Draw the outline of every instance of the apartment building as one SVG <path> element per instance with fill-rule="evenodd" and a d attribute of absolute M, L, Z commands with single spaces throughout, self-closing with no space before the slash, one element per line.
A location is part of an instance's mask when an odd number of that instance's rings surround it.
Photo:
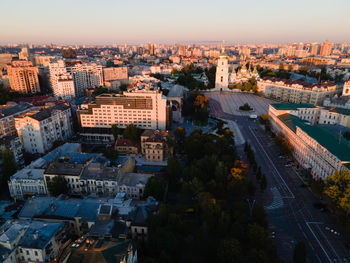
<path fill-rule="evenodd" d="M 272 130 L 277 134 L 281 132 L 289 141 L 293 147 L 293 155 L 302 167 L 309 170 L 314 179 L 325 180 L 328 176 L 333 175 L 335 171 L 348 170 L 350 169 L 350 149 L 349 142 L 344 138 L 335 133 L 325 126 L 313 125 L 297 116 L 292 113 L 298 110 L 303 111 L 314 108 L 305 108 L 304 105 L 292 104 L 271 104 L 269 107 L 269 114 L 272 127 Z"/>
<path fill-rule="evenodd" d="M 17 136 L 6 136 L 1 139 L 0 140 L 0 151 L 1 151 L 5 148 L 9 150 L 13 153 L 14 159 L 18 168 L 23 167 L 24 165 L 23 147 L 21 143 L 20 138 Z"/>
<path fill-rule="evenodd" d="M 51 149 L 54 141 L 65 141 L 73 134 L 72 125 L 72 117 L 71 108 L 64 104 L 60 104 L 53 107 L 47 108 L 43 108 L 24 113 L 15 117 L 15 125 L 18 135 L 20 138 L 25 151 L 33 154 L 38 153 L 45 153 Z"/>
<path fill-rule="evenodd" d="M 26 103 L 21 103 L 12 106 L 8 105 L 2 105 L 0 108 L 0 138 L 2 138 L 6 136 L 12 136 L 17 134 L 15 124 L 14 117 L 30 110 L 33 106 L 32 104 Z"/>
<path fill-rule="evenodd" d="M 71 65 L 67 65 L 67 71 L 72 74 L 74 82 L 76 95 L 78 97 L 80 97 L 84 95 L 85 90 L 94 86 L 98 87 L 103 86 L 103 70 L 102 65 L 101 65 L 94 63 L 76 63 Z"/>
<path fill-rule="evenodd" d="M 344 84 L 343 89 L 342 96 L 350 96 L 350 79 L 348 79 Z"/>
<path fill-rule="evenodd" d="M 332 82 L 325 82 L 321 84 L 311 84 L 303 82 L 288 80 L 284 80 L 272 78 L 265 78 L 258 81 L 258 90 L 262 93 L 267 97 L 286 102 L 292 103 L 303 104 L 308 103 L 316 105 L 321 105 L 324 99 L 328 97 L 332 97 L 340 91 L 336 84 Z"/>
<path fill-rule="evenodd" d="M 25 94 L 37 93 L 40 92 L 40 88 L 38 76 L 39 71 L 37 67 L 33 66 L 32 62 L 21 60 L 16 61 L 12 61 L 11 65 L 7 65 L 7 71 L 9 78 L 11 89 L 17 92 Z"/>
<path fill-rule="evenodd" d="M 166 129 L 167 123 L 167 111 L 171 111 L 170 103 L 168 103 L 166 98 L 159 89 L 152 89 L 149 85 L 140 89 L 136 86 L 121 94 L 103 94 L 96 97 L 94 103 L 84 104 L 77 111 L 78 121 L 82 129 L 81 136 L 88 140 L 101 140 L 105 139 L 113 141 L 114 139 L 110 131 L 111 126 L 115 124 L 120 128 L 126 128 L 130 123 L 141 129 Z M 98 132 L 95 130 L 100 129 Z"/>
<path fill-rule="evenodd" d="M 141 151 L 144 156 L 145 156 L 146 160 L 151 161 L 160 162 L 164 161 L 167 154 L 169 150 L 166 143 L 168 135 L 169 136 L 171 136 L 168 130 L 152 130 L 146 129 L 142 134 L 140 139 L 141 141 Z"/>
<path fill-rule="evenodd" d="M 16 220 L 8 221 L 0 227 L 0 251 L 6 253 L 1 253 L 1 262 L 12 263 L 21 262 L 55 262 L 69 239 L 65 238 L 68 237 L 67 224 L 61 223 L 44 222 L 36 220 L 32 221 Z"/>
<path fill-rule="evenodd" d="M 57 60 L 59 61 L 49 63 L 50 84 L 53 91 L 56 97 L 60 97 L 63 99 L 74 99 L 76 94 L 75 87 L 72 75 L 68 72 L 64 60 Z"/>

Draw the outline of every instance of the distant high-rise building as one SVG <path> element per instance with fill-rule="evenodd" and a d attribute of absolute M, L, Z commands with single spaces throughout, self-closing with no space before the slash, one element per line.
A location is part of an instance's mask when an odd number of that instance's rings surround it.
<path fill-rule="evenodd" d="M 13 55 L 14 54 L 4 53 L 2 54 L 0 54 L 0 70 L 1 72 L 3 70 L 7 68 L 7 64 L 11 63 Z M 0 71 L 0 75 L 1 75 L 1 73 Z"/>
<path fill-rule="evenodd" d="M 181 45 L 179 46 L 178 55 L 183 56 L 187 55 L 186 54 L 186 46 L 185 45 Z"/>
<path fill-rule="evenodd" d="M 21 61 L 14 61 L 9 65 L 7 66 L 7 70 L 9 78 L 11 89 L 17 92 L 25 94 L 35 93 L 40 92 L 40 88 L 38 76 L 38 67 L 33 66 L 32 62 L 20 60 Z"/>
<path fill-rule="evenodd" d="M 22 60 L 28 60 L 29 58 L 29 51 L 27 47 L 23 47 L 20 53 L 19 54 L 19 59 Z"/>
<path fill-rule="evenodd" d="M 310 55 L 315 56 L 317 56 L 319 51 L 319 45 L 316 43 L 312 43 L 311 46 L 310 51 Z"/>
<path fill-rule="evenodd" d="M 150 55 L 154 55 L 154 45 L 152 43 L 148 43 L 147 46 L 147 50 L 148 50 Z"/>
<path fill-rule="evenodd" d="M 325 41 L 327 42 L 322 43 L 320 51 L 320 56 L 330 56 L 332 49 L 332 43 L 328 42 L 330 41 Z"/>

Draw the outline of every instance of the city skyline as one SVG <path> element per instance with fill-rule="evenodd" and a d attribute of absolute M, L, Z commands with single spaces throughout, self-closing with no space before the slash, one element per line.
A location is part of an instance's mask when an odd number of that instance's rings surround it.
<path fill-rule="evenodd" d="M 137 0 L 130 2 L 123 2 L 106 0 L 100 1 L 91 0 L 70 2 L 66 0 L 45 2 L 41 0 L 33 2 L 19 1 L 5 1 L 2 5 L 3 10 L 7 10 L 3 15 L 3 21 L 11 21 L 11 25 L 0 28 L 1 39 L 0 44 L 17 43 L 30 43 L 37 44 L 46 43 L 69 44 L 119 44 L 123 43 L 134 44 L 150 42 L 170 44 L 175 42 L 186 43 L 204 43 L 219 42 L 224 39 L 229 44 L 308 42 L 322 42 L 326 40 L 333 42 L 339 42 L 350 41 L 350 37 L 345 34 L 350 18 L 347 13 L 350 7 L 350 2 L 345 0 L 325 1 L 319 1 L 311 0 L 306 3 L 300 0 L 281 3 L 275 0 L 270 0 L 263 3 L 256 0 L 245 3 L 234 1 L 219 0 L 214 5 L 208 1 L 182 1 L 174 2 L 154 0 L 146 2 Z"/>

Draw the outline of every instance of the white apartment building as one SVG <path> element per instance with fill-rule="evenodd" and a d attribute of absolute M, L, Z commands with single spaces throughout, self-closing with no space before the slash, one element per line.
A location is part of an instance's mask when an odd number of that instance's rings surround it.
<path fill-rule="evenodd" d="M 20 138 L 25 151 L 33 154 L 38 153 L 44 153 L 48 151 L 52 148 L 53 142 L 59 140 L 64 141 L 72 135 L 72 115 L 70 107 L 64 104 L 60 104 L 53 107 L 43 109 L 29 112 L 20 115 L 14 118 L 15 120 L 15 125 L 18 135 Z"/>
<path fill-rule="evenodd" d="M 56 97 L 60 97 L 63 99 L 71 99 L 75 98 L 76 93 L 73 79 L 72 75 L 68 72 L 64 60 L 57 60 L 59 61 L 49 63 L 50 81 L 51 87 Z"/>
<path fill-rule="evenodd" d="M 279 80 L 272 78 L 265 78 L 258 81 L 258 90 L 266 96 L 275 99 L 286 102 L 299 104 L 302 103 L 308 103 L 316 105 L 321 105 L 324 99 L 328 97 L 332 97 L 340 91 L 335 83 L 312 84 L 297 82 L 289 80 Z"/>
<path fill-rule="evenodd" d="M 103 70 L 102 65 L 101 65 L 94 63 L 84 63 L 80 64 L 77 64 L 67 67 L 68 72 L 72 74 L 75 86 L 75 88 L 76 96 L 79 97 L 83 96 L 86 89 L 96 86 L 96 87 L 103 86 Z"/>
<path fill-rule="evenodd" d="M 29 196 L 36 195 L 47 195 L 47 190 L 44 181 L 44 176 L 43 176 L 45 169 L 40 169 L 24 168 L 14 174 L 8 182 L 9 191 L 12 198 L 16 200 L 22 200 Z"/>
<path fill-rule="evenodd" d="M 269 107 L 269 113 L 272 129 L 276 134 L 281 132 L 289 141 L 293 147 L 293 155 L 302 167 L 309 170 L 314 179 L 325 180 L 328 176 L 333 175 L 336 170 L 340 171 L 345 169 L 350 170 L 350 147 L 348 141 L 344 138 L 336 134 L 325 127 L 317 126 L 313 126 L 308 122 L 292 114 L 295 111 L 299 109 L 300 105 L 294 104 L 271 104 Z M 302 111 L 308 110 L 307 107 L 299 110 Z"/>
<path fill-rule="evenodd" d="M 350 79 L 348 80 L 344 83 L 343 89 L 342 96 L 350 96 Z"/>
<path fill-rule="evenodd" d="M 13 106 L 3 105 L 0 108 L 0 138 L 2 138 L 6 136 L 12 136 L 17 134 L 16 131 L 14 117 L 28 111 L 33 107 L 31 104 L 27 103 L 20 103 L 22 104 L 17 104 Z"/>
<path fill-rule="evenodd" d="M 0 141 L 0 151 L 1 151 L 5 148 L 9 150 L 13 153 L 14 159 L 16 163 L 17 167 L 23 167 L 24 165 L 23 147 L 21 143 L 20 138 L 17 136 L 4 136 Z"/>
<path fill-rule="evenodd" d="M 103 94 L 96 97 L 94 103 L 87 104 L 83 104 L 79 110 L 77 110 L 78 120 L 81 126 L 84 130 L 81 135 L 89 139 L 105 136 L 103 132 L 96 133 L 88 131 L 97 128 L 101 129 L 105 128 L 110 129 L 113 124 L 115 124 L 121 128 L 125 128 L 128 124 L 133 124 L 137 127 L 143 129 L 166 129 L 167 123 L 167 112 L 170 112 L 171 108 L 167 104 L 167 98 L 163 95 L 159 89 L 151 89 L 149 85 L 139 90 L 139 86 L 135 86 L 121 95 L 119 94 Z"/>

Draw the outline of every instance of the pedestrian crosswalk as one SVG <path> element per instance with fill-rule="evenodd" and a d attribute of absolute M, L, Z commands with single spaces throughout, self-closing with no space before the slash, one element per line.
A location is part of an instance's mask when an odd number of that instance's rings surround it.
<path fill-rule="evenodd" d="M 270 187 L 271 194 L 272 192 L 273 199 L 272 203 L 270 205 L 266 207 L 268 210 L 272 210 L 277 209 L 283 207 L 284 203 L 281 195 L 279 191 L 276 187 L 272 187 L 271 189 Z"/>

